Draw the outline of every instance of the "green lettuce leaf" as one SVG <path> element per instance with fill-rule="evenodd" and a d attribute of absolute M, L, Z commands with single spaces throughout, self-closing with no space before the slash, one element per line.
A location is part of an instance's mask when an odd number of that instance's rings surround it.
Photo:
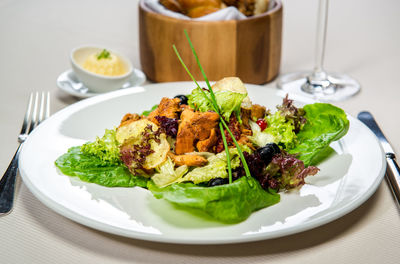
<path fill-rule="evenodd" d="M 141 115 L 147 116 L 158 107 L 158 104 L 154 105 L 150 110 L 147 110 L 143 111 Z"/>
<path fill-rule="evenodd" d="M 289 153 L 294 154 L 298 154 L 298 158 L 303 161 L 306 166 L 317 164 L 319 162 L 331 152 L 329 145 L 332 142 L 338 140 L 346 134 L 349 128 L 349 122 L 344 111 L 341 109 L 330 104 L 322 103 L 315 103 L 313 104 L 305 105 L 304 109 L 306 113 L 305 117 L 308 121 L 297 135 L 298 143 L 296 147 L 288 150 Z"/>
<path fill-rule="evenodd" d="M 272 190 L 264 191 L 255 179 L 243 177 L 230 184 L 221 185 L 212 187 L 203 187 L 190 183 L 176 183 L 163 188 L 159 188 L 150 180 L 148 184 L 148 188 L 156 198 L 160 199 L 162 198 L 184 209 L 197 209 L 206 213 L 216 220 L 226 223 L 237 223 L 243 221 L 249 217 L 251 213 L 258 210 L 274 204 L 278 203 L 281 196 Z M 250 181 L 253 187 L 250 187 Z"/>
<path fill-rule="evenodd" d="M 209 181 L 215 178 L 228 178 L 228 173 L 226 152 L 224 151 L 208 158 L 208 164 L 204 166 L 195 168 L 189 172 L 182 178 L 178 179 L 177 182 L 183 182 L 190 181 L 196 184 Z M 234 169 L 240 166 L 240 158 L 238 152 L 236 148 L 230 148 L 231 169 Z"/>
<path fill-rule="evenodd" d="M 248 94 L 238 93 L 234 92 L 225 90 L 221 90 L 215 92 L 216 101 L 221 111 L 221 115 L 228 121 L 233 111 L 238 119 L 240 121 L 240 110 L 241 104 L 243 100 Z M 191 91 L 193 92 L 188 96 L 188 104 L 193 108 L 202 112 L 213 110 L 211 103 L 204 97 L 199 87 Z M 204 91 L 209 98 L 210 98 L 210 94 L 208 91 Z"/>
<path fill-rule="evenodd" d="M 97 184 L 109 187 L 132 187 L 137 186 L 146 188 L 148 179 L 138 176 L 133 176 L 124 165 L 112 163 L 107 163 L 99 157 L 91 154 L 84 153 L 79 146 L 70 148 L 68 152 L 59 157 L 55 162 L 55 164 L 64 175 L 80 177 L 79 178 L 83 181 Z"/>
<path fill-rule="evenodd" d="M 283 143 L 287 149 L 293 148 L 297 144 L 296 139 L 295 128 L 293 120 L 289 119 L 289 120 L 284 117 L 286 116 L 281 114 L 281 111 L 277 111 L 272 115 L 267 115 L 266 119 L 268 126 L 263 132 L 271 135 L 275 138 L 274 143 Z"/>
<path fill-rule="evenodd" d="M 120 150 L 115 136 L 116 134 L 116 129 L 110 130 L 106 129 L 104 134 L 102 138 L 97 137 L 95 141 L 84 144 L 81 148 L 82 152 L 88 155 L 93 155 L 99 158 L 101 164 L 114 164 L 116 165 L 121 164 L 120 155 Z"/>
<path fill-rule="evenodd" d="M 174 182 L 178 179 L 182 177 L 188 170 L 188 166 L 187 165 L 183 165 L 175 169 L 175 165 L 173 161 L 168 157 L 168 159 L 162 164 L 160 166 L 157 173 L 152 176 L 151 178 L 156 185 L 160 187 L 164 187 Z"/>
<path fill-rule="evenodd" d="M 281 111 L 278 111 L 273 114 L 269 115 L 265 118 L 268 126 L 265 130 L 261 131 L 259 126 L 254 122 L 251 121 L 250 124 L 253 134 L 253 135 L 249 137 L 250 139 L 256 146 L 261 147 L 265 146 L 268 143 L 272 143 L 272 142 L 277 144 L 281 143 L 285 145 L 285 148 L 294 148 L 297 142 L 297 137 L 294 131 L 295 129 L 294 125 L 293 120 L 287 120 L 284 115 L 281 115 Z"/>

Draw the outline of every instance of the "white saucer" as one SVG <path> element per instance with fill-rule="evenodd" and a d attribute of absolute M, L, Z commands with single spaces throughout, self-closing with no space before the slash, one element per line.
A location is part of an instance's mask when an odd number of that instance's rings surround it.
<path fill-rule="evenodd" d="M 81 98 L 86 98 L 101 94 L 102 93 L 97 93 L 91 92 L 80 82 L 73 71 L 73 70 L 69 69 L 61 74 L 57 79 L 57 86 L 63 91 L 71 95 Z M 123 89 L 142 85 L 146 81 L 146 77 L 144 73 L 138 69 L 134 69 L 133 72 L 132 78 L 119 89 Z"/>

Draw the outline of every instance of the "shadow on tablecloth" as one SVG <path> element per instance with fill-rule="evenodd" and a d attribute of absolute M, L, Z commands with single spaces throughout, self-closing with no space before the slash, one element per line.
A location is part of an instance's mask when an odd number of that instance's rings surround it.
<path fill-rule="evenodd" d="M 36 224 L 51 235 L 51 239 L 56 239 L 55 243 L 65 243 L 80 250 L 86 250 L 99 255 L 103 255 L 108 259 L 116 261 L 135 261 L 143 263 L 211 263 L 216 260 L 220 263 L 228 263 L 233 260 L 247 261 L 239 263 L 255 262 L 267 259 L 272 259 L 278 255 L 294 254 L 300 251 L 311 249 L 353 233 L 357 231 L 373 212 L 377 210 L 378 200 L 383 199 L 382 185 L 368 201 L 352 212 L 332 222 L 317 228 L 297 234 L 279 238 L 255 242 L 223 245 L 178 245 L 144 241 L 121 237 L 95 230 L 74 222 L 50 210 L 37 200 L 23 184 L 20 196 L 22 205 Z"/>

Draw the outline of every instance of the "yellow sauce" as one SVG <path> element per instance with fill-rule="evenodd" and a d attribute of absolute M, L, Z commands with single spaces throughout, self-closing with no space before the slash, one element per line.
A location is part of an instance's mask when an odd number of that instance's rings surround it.
<path fill-rule="evenodd" d="M 83 68 L 93 73 L 100 74 L 98 75 L 113 76 L 117 76 L 125 74 L 127 70 L 125 66 L 122 62 L 119 57 L 115 55 L 110 53 L 106 58 L 102 57 L 103 58 L 99 58 L 99 54 L 93 54 L 89 56 L 88 57 L 84 62 L 82 66 L 83 66 Z"/>

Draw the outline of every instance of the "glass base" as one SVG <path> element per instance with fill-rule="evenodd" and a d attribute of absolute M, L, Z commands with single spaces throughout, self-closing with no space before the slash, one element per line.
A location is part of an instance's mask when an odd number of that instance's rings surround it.
<path fill-rule="evenodd" d="M 297 72 L 295 73 L 291 73 L 280 76 L 277 82 L 277 87 L 290 94 L 295 94 L 321 101 L 341 101 L 349 98 L 359 92 L 360 88 L 359 83 L 352 78 L 344 74 L 328 74 L 327 79 L 319 81 L 312 81 L 310 77 L 314 72 Z"/>

